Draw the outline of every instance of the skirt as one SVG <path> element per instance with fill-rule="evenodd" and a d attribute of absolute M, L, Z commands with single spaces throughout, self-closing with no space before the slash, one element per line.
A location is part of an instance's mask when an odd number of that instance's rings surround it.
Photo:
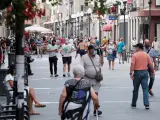
<path fill-rule="evenodd" d="M 108 54 L 107 59 L 109 61 L 114 61 L 115 60 L 115 56 L 112 54 Z"/>

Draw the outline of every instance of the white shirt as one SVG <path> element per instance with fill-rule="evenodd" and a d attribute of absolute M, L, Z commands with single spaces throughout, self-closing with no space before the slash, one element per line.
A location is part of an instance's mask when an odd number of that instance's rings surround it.
<path fill-rule="evenodd" d="M 159 48 L 159 42 L 155 42 L 154 40 L 153 46 L 155 50 L 158 50 Z"/>
<path fill-rule="evenodd" d="M 7 74 L 5 78 L 5 82 L 6 84 L 7 90 L 12 90 L 12 89 L 9 83 L 9 80 L 14 81 L 14 77 L 10 74 Z"/>
<path fill-rule="evenodd" d="M 62 48 L 62 53 L 63 57 L 70 57 L 73 49 L 73 46 L 70 44 L 66 45 L 63 45 Z"/>
<path fill-rule="evenodd" d="M 54 45 L 48 44 L 47 49 L 50 50 L 54 50 L 58 49 L 58 46 L 56 45 L 52 46 Z M 49 52 L 49 57 L 52 57 L 57 56 L 57 52 Z"/>

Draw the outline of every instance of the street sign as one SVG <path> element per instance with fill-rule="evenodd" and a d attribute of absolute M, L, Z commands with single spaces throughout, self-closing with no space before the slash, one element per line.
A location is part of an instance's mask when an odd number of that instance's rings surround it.
<path fill-rule="evenodd" d="M 109 18 L 109 20 L 117 20 L 117 16 L 115 15 L 110 15 Z"/>

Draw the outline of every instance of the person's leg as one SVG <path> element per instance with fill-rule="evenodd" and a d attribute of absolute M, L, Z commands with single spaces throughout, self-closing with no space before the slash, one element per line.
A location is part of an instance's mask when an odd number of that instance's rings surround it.
<path fill-rule="evenodd" d="M 133 94 L 132 101 L 132 106 L 136 106 L 137 101 L 138 97 L 139 88 L 141 81 L 141 75 L 140 71 L 136 71 L 134 74 L 133 86 L 134 86 Z"/>
<path fill-rule="evenodd" d="M 38 45 L 37 48 L 37 54 L 39 58 L 39 54 L 40 50 Z"/>
<path fill-rule="evenodd" d="M 51 77 L 53 76 L 53 62 L 52 57 L 49 57 L 49 65 Z"/>
<path fill-rule="evenodd" d="M 119 53 L 119 64 L 121 64 L 121 61 L 122 57 L 121 59 L 122 55 L 123 54 Z"/>
<path fill-rule="evenodd" d="M 27 68 L 28 66 L 27 70 L 28 68 L 28 75 L 33 75 L 31 68 L 30 63 L 27 63 Z"/>
<path fill-rule="evenodd" d="M 111 69 L 111 61 L 109 59 L 108 63 L 109 61 L 109 69 Z"/>
<path fill-rule="evenodd" d="M 114 70 L 114 59 L 112 62 L 112 70 Z"/>
<path fill-rule="evenodd" d="M 68 62 L 68 75 L 70 78 L 70 73 L 72 60 L 72 57 L 68 57 L 67 64 Z"/>
<path fill-rule="evenodd" d="M 149 87 L 149 94 L 153 96 L 154 95 L 152 91 L 153 83 L 154 85 L 155 75 L 152 75 L 150 71 L 149 73 L 149 79 L 150 77 Z"/>
<path fill-rule="evenodd" d="M 37 99 L 35 95 L 35 92 L 33 88 L 31 87 L 29 87 L 29 94 L 32 100 L 32 103 L 34 100 L 35 104 L 40 104 Z"/>
<path fill-rule="evenodd" d="M 56 57 L 55 56 L 53 60 L 54 66 L 54 71 L 55 77 L 59 76 L 57 74 L 57 64 L 58 58 Z"/>
<path fill-rule="evenodd" d="M 141 82 L 141 84 L 143 91 L 143 97 L 145 107 L 147 105 L 149 105 L 149 101 L 148 88 L 148 71 L 146 71 L 142 74 L 144 74 L 144 76 Z"/>
<path fill-rule="evenodd" d="M 40 46 L 40 54 L 42 58 L 43 51 L 42 46 Z"/>
<path fill-rule="evenodd" d="M 66 75 L 66 68 L 67 62 L 66 57 L 62 57 L 63 63 L 63 77 L 67 76 Z"/>

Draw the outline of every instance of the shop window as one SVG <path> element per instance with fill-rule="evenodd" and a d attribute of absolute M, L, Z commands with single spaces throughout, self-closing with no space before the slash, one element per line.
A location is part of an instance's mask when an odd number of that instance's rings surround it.
<path fill-rule="evenodd" d="M 160 0 L 155 0 L 156 2 L 156 6 L 160 6 Z"/>

